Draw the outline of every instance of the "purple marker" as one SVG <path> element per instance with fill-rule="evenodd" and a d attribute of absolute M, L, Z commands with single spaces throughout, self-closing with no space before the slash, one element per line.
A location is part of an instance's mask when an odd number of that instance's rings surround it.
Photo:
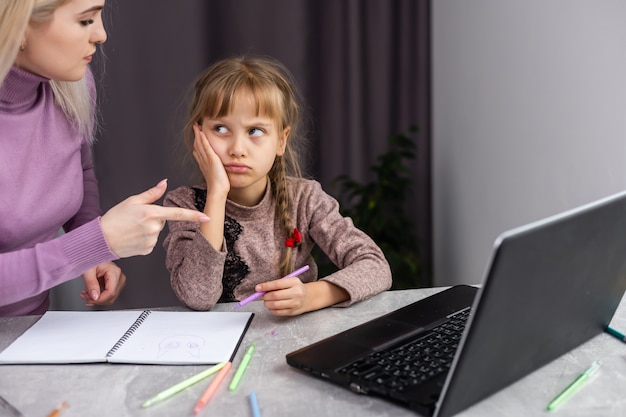
<path fill-rule="evenodd" d="M 234 306 L 233 309 L 236 309 L 247 304 L 248 303 L 257 299 L 261 297 L 266 292 L 257 292 L 252 295 L 239 302 L 238 305 Z M 281 279 L 298 276 L 309 269 L 309 265 L 306 265 L 302 267 L 281 278 Z"/>

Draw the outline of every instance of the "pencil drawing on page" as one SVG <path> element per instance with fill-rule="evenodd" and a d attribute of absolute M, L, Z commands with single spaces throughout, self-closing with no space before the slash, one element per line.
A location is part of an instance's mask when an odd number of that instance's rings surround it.
<path fill-rule="evenodd" d="M 159 348 L 157 357 L 161 358 L 167 356 L 183 357 L 188 355 L 197 358 L 200 356 L 200 351 L 205 344 L 205 339 L 201 337 L 192 335 L 175 335 L 163 339 L 159 344 Z"/>

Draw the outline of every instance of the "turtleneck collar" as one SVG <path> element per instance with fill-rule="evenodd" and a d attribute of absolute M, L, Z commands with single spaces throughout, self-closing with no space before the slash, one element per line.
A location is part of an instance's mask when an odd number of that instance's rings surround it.
<path fill-rule="evenodd" d="M 41 84 L 50 81 L 48 79 L 13 66 L 0 86 L 0 109 L 16 113 L 26 110 L 32 107 L 39 97 Z"/>

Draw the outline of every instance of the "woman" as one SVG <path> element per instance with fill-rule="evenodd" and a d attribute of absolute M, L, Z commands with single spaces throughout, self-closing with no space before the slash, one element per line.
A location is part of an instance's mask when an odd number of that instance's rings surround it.
<path fill-rule="evenodd" d="M 202 212 L 177 208 L 167 208 L 152 204 L 162 196 L 168 186 L 165 180 L 143 193 L 130 197 L 100 216 L 99 197 L 90 148 L 95 126 L 95 85 L 88 65 L 98 46 L 107 40 L 101 16 L 105 0 L 0 0 L 0 316 L 40 314 L 48 310 L 48 289 L 82 274 L 86 286 L 81 296 L 89 306 L 111 304 L 118 296 L 127 278 L 112 261 L 120 258 L 151 253 L 166 220 L 209 221 Z M 56 237 L 61 227 L 66 233 Z"/>

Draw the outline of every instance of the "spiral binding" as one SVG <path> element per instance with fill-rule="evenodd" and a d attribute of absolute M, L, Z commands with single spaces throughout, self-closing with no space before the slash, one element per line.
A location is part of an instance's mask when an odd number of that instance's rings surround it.
<path fill-rule="evenodd" d="M 108 358 L 114 355 L 116 351 L 120 349 L 122 346 L 132 335 L 146 319 L 152 312 L 149 310 L 144 310 L 140 315 L 124 334 L 107 353 L 106 356 Z"/>

